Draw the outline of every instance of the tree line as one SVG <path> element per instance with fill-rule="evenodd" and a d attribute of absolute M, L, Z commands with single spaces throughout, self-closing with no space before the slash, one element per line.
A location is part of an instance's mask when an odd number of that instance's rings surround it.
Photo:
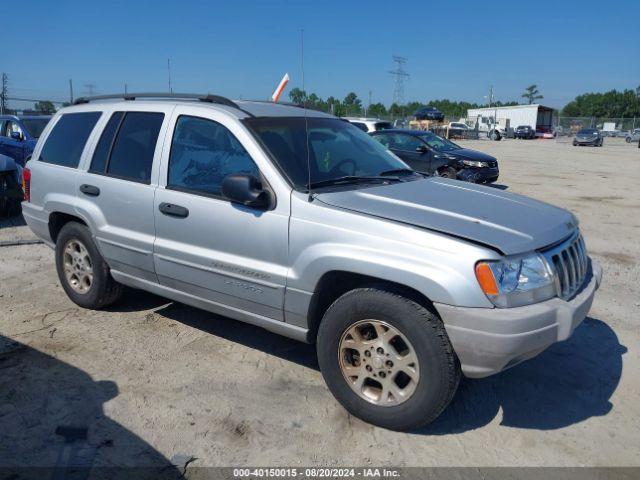
<path fill-rule="evenodd" d="M 564 107 L 561 112 L 561 116 L 576 117 L 594 117 L 617 118 L 625 118 L 640 117 L 640 85 L 635 90 L 627 89 L 622 91 L 612 90 L 602 93 L 586 93 L 578 96 Z"/>
<path fill-rule="evenodd" d="M 411 116 L 419 108 L 425 105 L 436 107 L 449 118 L 458 118 L 465 117 L 468 109 L 485 107 L 489 105 L 461 101 L 452 101 L 447 99 L 433 100 L 427 103 L 412 101 L 402 105 L 393 102 L 388 108 L 382 103 L 378 102 L 365 106 L 356 93 L 351 92 L 342 100 L 338 98 L 331 96 L 325 100 L 314 93 L 307 95 L 306 91 L 296 87 L 289 92 L 289 97 L 292 103 L 299 105 L 305 105 L 309 108 L 326 112 L 339 116 L 357 116 L 366 115 L 370 117 L 400 117 Z M 503 106 L 518 105 L 516 101 L 506 102 L 496 101 L 491 106 Z"/>
<path fill-rule="evenodd" d="M 454 101 L 447 99 L 434 100 L 424 103 L 415 101 L 409 102 L 404 105 L 392 104 L 387 108 L 383 103 L 373 103 L 365 108 L 362 101 L 355 93 L 351 91 L 342 101 L 338 98 L 331 96 L 324 100 L 314 93 L 307 96 L 306 91 L 294 87 L 289 94 L 290 101 L 296 104 L 305 104 L 309 108 L 332 113 L 338 116 L 357 116 L 366 115 L 372 117 L 403 117 L 412 115 L 418 108 L 424 105 L 436 107 L 450 119 L 456 119 L 466 117 L 468 109 L 487 107 L 489 105 L 460 101 Z M 603 93 L 588 93 L 579 95 L 565 106 L 560 112 L 560 116 L 625 118 L 640 117 L 640 85 L 635 90 L 627 89 L 620 91 L 614 89 Z M 532 85 L 526 88 L 522 96 L 530 104 L 544 97 L 539 92 L 536 85 Z M 497 100 L 491 106 L 510 106 L 520 104 L 515 101 L 502 102 Z"/>

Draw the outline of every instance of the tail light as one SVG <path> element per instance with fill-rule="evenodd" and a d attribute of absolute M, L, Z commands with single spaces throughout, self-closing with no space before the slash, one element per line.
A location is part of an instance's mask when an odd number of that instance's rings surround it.
<path fill-rule="evenodd" d="M 24 201 L 29 202 L 30 202 L 30 189 L 31 177 L 31 173 L 30 169 L 25 167 L 23 170 L 22 179 L 22 184 L 24 195 Z"/>

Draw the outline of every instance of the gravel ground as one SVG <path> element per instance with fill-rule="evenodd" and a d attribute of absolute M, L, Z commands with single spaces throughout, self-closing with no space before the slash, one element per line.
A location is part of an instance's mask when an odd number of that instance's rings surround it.
<path fill-rule="evenodd" d="M 437 421 L 419 432 L 398 433 L 376 428 L 349 416 L 330 395 L 318 370 L 314 348 L 250 326 L 131 289 L 121 303 L 105 311 L 82 310 L 67 299 L 56 276 L 52 251 L 42 244 L 0 246 L 0 465 L 56 465 L 71 454 L 80 465 L 178 465 L 185 466 L 274 465 L 535 466 L 640 466 L 640 377 L 638 315 L 640 304 L 639 272 L 640 246 L 640 150 L 615 139 L 606 139 L 604 148 L 577 147 L 553 141 L 460 142 L 498 157 L 502 171 L 497 187 L 524 194 L 568 208 L 578 215 L 591 254 L 604 266 L 604 280 L 589 317 L 567 342 L 558 343 L 536 358 L 498 375 L 482 380 L 464 380 L 453 403 Z M 0 243 L 34 238 L 19 218 L 0 222 Z"/>

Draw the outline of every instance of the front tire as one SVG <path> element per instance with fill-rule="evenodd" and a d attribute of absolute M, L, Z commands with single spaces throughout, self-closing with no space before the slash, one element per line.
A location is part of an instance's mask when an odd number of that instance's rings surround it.
<path fill-rule="evenodd" d="M 64 290 L 73 302 L 82 307 L 92 309 L 99 309 L 115 303 L 122 296 L 122 286 L 111 277 L 109 268 L 97 248 L 87 227 L 77 222 L 69 222 L 63 226 L 56 240 L 56 264 L 58 276 Z"/>
<path fill-rule="evenodd" d="M 325 381 L 338 402 L 351 414 L 365 421 L 382 427 L 400 431 L 418 428 L 436 419 L 454 397 L 461 375 L 459 363 L 440 319 L 435 312 L 405 297 L 375 288 L 361 288 L 346 293 L 329 307 L 320 325 L 317 340 L 318 361 Z"/>
<path fill-rule="evenodd" d="M 457 179 L 457 173 L 454 168 L 450 167 L 445 167 L 447 168 L 442 168 L 441 170 L 437 171 L 438 176 L 445 178 L 453 179 Z"/>

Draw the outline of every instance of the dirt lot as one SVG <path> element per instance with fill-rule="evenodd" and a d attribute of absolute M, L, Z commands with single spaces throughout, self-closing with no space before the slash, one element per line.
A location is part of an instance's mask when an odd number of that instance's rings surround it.
<path fill-rule="evenodd" d="M 569 208 L 578 215 L 591 254 L 604 266 L 604 280 L 589 317 L 568 341 L 556 345 L 534 359 L 489 379 L 465 380 L 451 406 L 435 423 L 420 431 L 404 434 L 378 429 L 347 415 L 326 389 L 317 366 L 314 349 L 261 330 L 141 292 L 128 291 L 124 302 L 106 311 L 84 311 L 68 301 L 55 274 L 52 252 L 43 245 L 0 246 L 0 464 L 53 465 L 71 451 L 79 464 L 109 465 L 180 464 L 192 460 L 190 466 L 237 465 L 366 465 L 475 466 L 514 465 L 596 466 L 639 465 L 640 451 L 639 273 L 640 247 L 640 149 L 609 138 L 603 148 L 574 147 L 553 141 L 465 142 L 467 146 L 496 155 L 501 163 L 500 187 Z M 0 242 L 32 238 L 27 228 L 17 219 L 1 223 Z"/>

